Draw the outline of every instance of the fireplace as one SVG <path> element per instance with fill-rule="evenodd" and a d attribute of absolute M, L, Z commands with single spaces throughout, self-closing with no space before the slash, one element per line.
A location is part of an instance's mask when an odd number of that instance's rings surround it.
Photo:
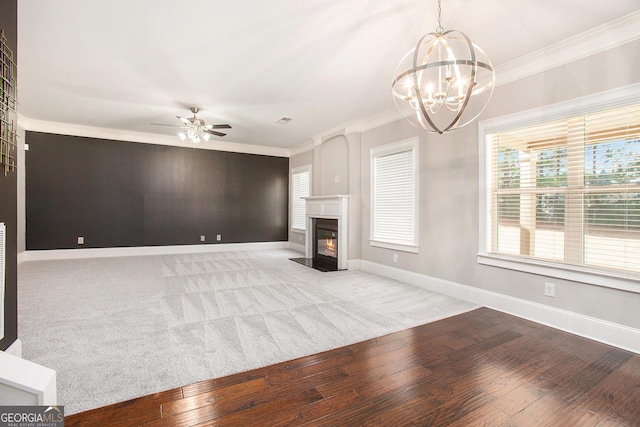
<path fill-rule="evenodd" d="M 305 198 L 306 206 L 305 258 L 292 258 L 292 260 L 321 271 L 335 271 L 346 270 L 348 266 L 347 256 L 348 252 L 348 195 L 335 195 L 331 196 L 311 196 Z"/>
<path fill-rule="evenodd" d="M 338 268 L 338 219 L 315 218 L 313 221 L 314 225 L 313 230 L 314 240 L 313 261 L 319 268 L 323 268 L 327 271 L 336 271 Z"/>

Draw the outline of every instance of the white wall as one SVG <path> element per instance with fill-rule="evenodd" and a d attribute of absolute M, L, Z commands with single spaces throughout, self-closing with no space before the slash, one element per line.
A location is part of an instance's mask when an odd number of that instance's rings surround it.
<path fill-rule="evenodd" d="M 339 135 L 322 142 L 319 146 L 320 154 L 320 162 L 321 168 L 319 168 L 320 186 L 320 195 L 327 195 L 348 194 L 349 190 L 349 181 L 350 177 L 349 170 L 349 147 L 347 138 L 343 135 Z"/>

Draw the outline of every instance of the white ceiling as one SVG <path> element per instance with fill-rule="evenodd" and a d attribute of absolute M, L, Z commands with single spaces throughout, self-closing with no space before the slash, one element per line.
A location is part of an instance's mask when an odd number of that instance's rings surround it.
<path fill-rule="evenodd" d="M 397 63 L 424 33 L 435 31 L 437 24 L 437 0 L 410 0 L 18 0 L 19 112 L 28 119 L 165 135 L 175 134 L 176 129 L 149 123 L 179 124 L 176 115 L 189 116 L 188 106 L 200 107 L 199 117 L 210 123 L 230 123 L 233 127 L 223 141 L 289 149 L 339 125 L 393 108 L 390 86 Z M 639 10 L 639 0 L 586 1 L 582 0 L 442 0 L 443 28 L 463 31 L 487 53 L 497 68 L 518 58 Z M 283 115 L 294 119 L 287 126 L 274 123 Z"/>

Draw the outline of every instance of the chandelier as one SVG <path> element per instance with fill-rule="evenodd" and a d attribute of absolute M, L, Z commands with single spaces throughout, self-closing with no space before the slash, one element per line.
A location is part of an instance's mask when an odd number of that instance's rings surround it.
<path fill-rule="evenodd" d="M 398 65 L 392 85 L 392 91 L 396 106 L 403 116 L 413 125 L 432 132 L 441 134 L 465 126 L 479 116 L 486 106 L 492 94 L 495 81 L 494 69 L 487 55 L 463 33 L 455 30 L 445 31 L 441 24 L 441 0 L 438 0 L 438 26 L 435 31 L 422 36 L 415 47 L 406 54 Z"/>

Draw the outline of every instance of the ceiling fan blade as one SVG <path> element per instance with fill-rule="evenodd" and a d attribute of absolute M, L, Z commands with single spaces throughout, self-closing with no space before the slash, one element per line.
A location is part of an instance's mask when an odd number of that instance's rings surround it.
<path fill-rule="evenodd" d="M 228 124 L 216 124 L 214 125 L 206 125 L 205 128 L 210 129 L 231 129 L 232 127 Z"/>
<path fill-rule="evenodd" d="M 179 119 L 184 123 L 188 125 L 192 123 L 191 122 L 189 118 L 179 117 L 181 116 L 175 116 Z"/>
<path fill-rule="evenodd" d="M 219 136 L 221 137 L 226 135 L 227 134 L 223 133 L 208 129 L 202 129 L 204 133 L 205 132 L 214 135 Z"/>
<path fill-rule="evenodd" d="M 152 125 L 164 126 L 171 127 L 178 127 L 178 128 L 182 126 L 169 124 L 157 123 L 149 123 Z"/>

